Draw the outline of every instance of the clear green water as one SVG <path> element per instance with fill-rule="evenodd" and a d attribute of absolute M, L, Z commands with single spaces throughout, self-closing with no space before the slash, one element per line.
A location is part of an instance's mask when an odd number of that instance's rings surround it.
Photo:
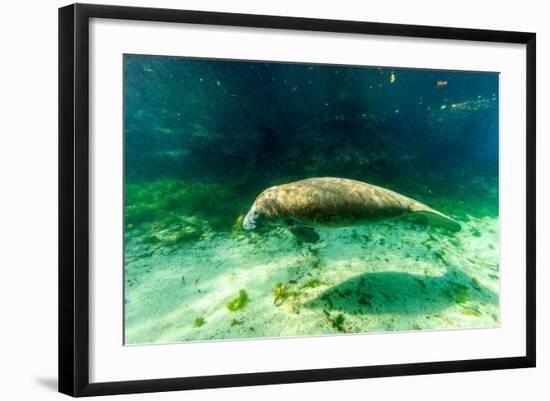
<path fill-rule="evenodd" d="M 125 87 L 125 343 L 134 344 L 267 337 L 491 327 L 499 326 L 498 201 L 498 74 L 226 61 L 127 55 L 124 62 Z M 322 240 L 313 244 L 300 243 L 285 227 L 255 232 L 242 230 L 242 218 L 262 189 L 304 178 L 326 176 L 352 178 L 385 187 L 417 200 L 458 220 L 463 230 L 454 234 L 411 217 L 374 224 L 317 230 Z"/>

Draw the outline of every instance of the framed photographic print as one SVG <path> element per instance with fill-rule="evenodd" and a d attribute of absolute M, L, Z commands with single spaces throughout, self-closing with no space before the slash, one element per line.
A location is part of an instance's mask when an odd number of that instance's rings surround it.
<path fill-rule="evenodd" d="M 65 394 L 83 396 L 529 367 L 535 366 L 535 33 L 528 33 L 223 13 L 77 4 L 59 9 L 59 390 Z"/>

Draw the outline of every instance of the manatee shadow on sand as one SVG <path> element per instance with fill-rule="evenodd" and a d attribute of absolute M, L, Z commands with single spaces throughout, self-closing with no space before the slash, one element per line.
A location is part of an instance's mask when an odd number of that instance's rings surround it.
<path fill-rule="evenodd" d="M 434 314 L 453 305 L 466 303 L 470 301 L 485 304 L 493 304 L 498 305 L 498 294 L 480 284 L 469 276 L 457 269 L 449 269 L 443 276 L 428 276 L 397 272 L 383 272 L 367 273 L 354 277 L 328 289 L 319 296 L 305 304 L 306 307 L 340 311 L 352 314 L 383 314 L 387 313 L 405 315 L 425 315 Z"/>

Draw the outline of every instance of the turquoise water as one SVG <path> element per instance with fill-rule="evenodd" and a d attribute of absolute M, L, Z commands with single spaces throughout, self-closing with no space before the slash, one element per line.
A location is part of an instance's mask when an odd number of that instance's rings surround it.
<path fill-rule="evenodd" d="M 494 327 L 499 326 L 498 199 L 498 74 L 488 73 L 231 61 L 126 55 L 124 60 L 125 164 L 125 343 L 130 344 L 159 343 L 246 338 Z M 414 215 L 367 224 L 363 221 L 337 228 L 314 227 L 320 241 L 309 243 L 294 235 L 284 224 L 252 231 L 243 229 L 243 218 L 259 194 L 267 188 L 311 177 L 351 178 L 386 188 L 423 203 L 457 221 L 462 229 L 455 234 Z"/>

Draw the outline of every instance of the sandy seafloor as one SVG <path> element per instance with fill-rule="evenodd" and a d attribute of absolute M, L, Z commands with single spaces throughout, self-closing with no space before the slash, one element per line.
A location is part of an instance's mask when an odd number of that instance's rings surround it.
<path fill-rule="evenodd" d="M 125 256 L 125 344 L 165 343 L 230 339 L 422 330 L 436 330 L 493 327 L 499 326 L 498 217 L 470 217 L 461 222 L 462 230 L 454 235 L 434 227 L 419 225 L 405 219 L 382 223 L 334 229 L 318 229 L 322 241 L 315 244 L 299 244 L 289 232 L 281 228 L 265 233 L 234 233 L 206 232 L 197 240 L 169 246 L 162 243 L 144 244 L 139 236 L 154 234 L 155 227 L 127 230 Z M 230 311 L 226 304 L 239 296 L 241 290 L 245 291 L 248 299 L 240 310 Z M 177 224 L 166 231 L 179 229 Z"/>

